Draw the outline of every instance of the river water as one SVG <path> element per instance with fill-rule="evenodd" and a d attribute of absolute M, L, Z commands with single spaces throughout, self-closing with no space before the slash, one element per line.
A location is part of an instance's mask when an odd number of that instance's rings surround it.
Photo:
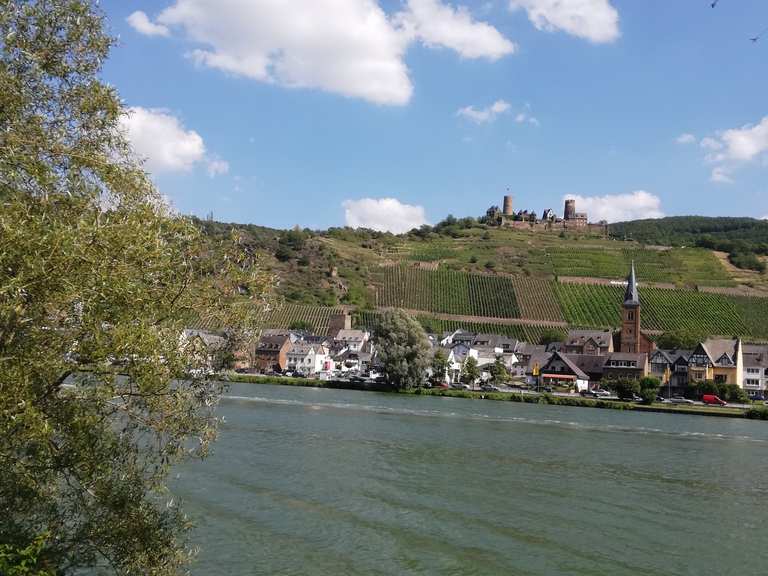
<path fill-rule="evenodd" d="M 210 459 L 182 467 L 172 489 L 197 525 L 192 538 L 201 549 L 192 575 L 492 575 L 763 575 L 768 573 L 768 423 L 753 421 L 431 397 L 401 396 L 351 391 L 234 384 L 219 408 L 226 420 Z"/>

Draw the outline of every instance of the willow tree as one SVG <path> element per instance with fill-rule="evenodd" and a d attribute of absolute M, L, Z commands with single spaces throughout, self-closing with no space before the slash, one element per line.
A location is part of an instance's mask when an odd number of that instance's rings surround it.
<path fill-rule="evenodd" d="M 204 359 L 182 344 L 181 333 L 192 317 L 222 326 L 248 328 L 258 316 L 269 292 L 270 279 L 258 271 L 258 263 L 231 243 L 220 249 L 207 244 L 192 223 L 168 210 L 132 153 L 119 127 L 124 109 L 114 89 L 100 80 L 99 73 L 113 41 L 104 30 L 104 17 L 92 0 L 0 0 L 0 550 L 7 565 L 14 556 L 25 557 L 27 573 L 68 574 L 94 565 L 122 574 L 177 574 L 188 560 L 187 519 L 165 490 L 169 467 L 185 458 L 204 456 L 216 432 L 215 406 L 221 388 L 201 370 Z M 29 565 L 29 551 L 34 550 L 35 565 Z"/>

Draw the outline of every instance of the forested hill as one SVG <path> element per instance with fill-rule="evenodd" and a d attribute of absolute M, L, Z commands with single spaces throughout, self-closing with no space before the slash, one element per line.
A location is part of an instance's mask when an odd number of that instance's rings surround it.
<path fill-rule="evenodd" d="M 612 224 L 610 230 L 612 237 L 620 239 L 630 239 L 645 244 L 676 246 L 695 246 L 729 253 L 731 262 L 742 268 L 750 268 L 763 271 L 765 266 L 756 255 L 768 255 L 768 220 L 760 220 L 752 218 L 680 216 L 655 219 L 641 220 Z"/>
<path fill-rule="evenodd" d="M 655 219 L 639 220 L 612 224 L 610 228 L 611 235 L 621 239 L 630 238 L 641 243 L 677 246 L 695 246 L 699 240 L 727 241 L 741 243 L 755 251 L 761 249 L 768 250 L 768 221 L 751 218 L 683 216 Z"/>

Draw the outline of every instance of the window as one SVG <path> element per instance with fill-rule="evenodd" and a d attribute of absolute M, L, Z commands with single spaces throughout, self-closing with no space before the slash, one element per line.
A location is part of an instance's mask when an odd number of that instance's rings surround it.
<path fill-rule="evenodd" d="M 745 385 L 751 387 L 759 387 L 760 383 L 760 379 L 746 379 Z"/>
<path fill-rule="evenodd" d="M 628 311 L 627 316 L 628 320 L 632 321 L 633 319 L 634 321 L 634 312 L 632 311 Z"/>
<path fill-rule="evenodd" d="M 725 384 L 727 379 L 727 376 L 722 374 L 717 374 L 719 375 L 715 375 L 714 381 L 718 384 Z"/>

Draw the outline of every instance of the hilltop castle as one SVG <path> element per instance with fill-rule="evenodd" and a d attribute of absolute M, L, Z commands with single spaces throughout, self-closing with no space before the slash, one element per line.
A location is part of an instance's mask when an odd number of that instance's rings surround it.
<path fill-rule="evenodd" d="M 576 212 L 576 199 L 566 199 L 562 218 L 558 217 L 553 210 L 548 208 L 544 210 L 540 218 L 536 213 L 525 210 L 521 210 L 516 213 L 513 208 L 513 198 L 510 194 L 503 197 L 503 207 L 501 211 L 498 206 L 493 206 L 486 211 L 486 220 L 488 224 L 523 230 L 538 231 L 578 231 L 606 235 L 608 230 L 607 222 L 589 223 L 587 213 Z"/>

